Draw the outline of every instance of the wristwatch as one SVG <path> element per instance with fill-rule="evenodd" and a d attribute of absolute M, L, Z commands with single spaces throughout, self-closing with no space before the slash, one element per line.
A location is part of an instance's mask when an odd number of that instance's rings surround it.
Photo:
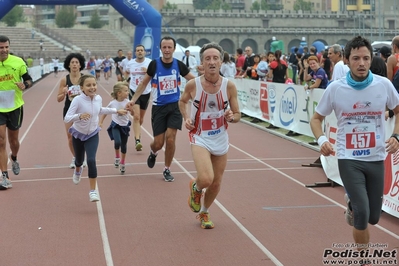
<path fill-rule="evenodd" d="M 390 136 L 394 138 L 399 142 L 399 134 L 394 133 Z"/>

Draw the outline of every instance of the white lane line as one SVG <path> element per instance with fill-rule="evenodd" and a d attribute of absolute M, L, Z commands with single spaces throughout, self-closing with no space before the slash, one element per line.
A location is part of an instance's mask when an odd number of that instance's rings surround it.
<path fill-rule="evenodd" d="M 302 186 L 303 187 L 305 187 L 305 184 L 297 180 L 289 175 L 270 165 L 265 162 L 264 162 L 243 150 L 231 144 L 230 145 L 230 146 L 241 152 L 246 155 L 256 160 L 260 163 L 268 167 L 284 176 L 294 182 Z M 347 207 L 326 196 L 316 190 L 312 188 L 307 188 L 311 191 L 323 198 L 344 209 Z M 379 225 L 375 225 L 375 227 L 390 235 L 395 238 L 399 240 L 399 235 L 398 235 L 391 231 Z"/>
<path fill-rule="evenodd" d="M 52 92 L 48 94 L 48 96 L 39 110 L 36 114 L 32 121 L 23 135 L 20 139 L 20 143 L 21 145 L 23 141 L 26 136 L 29 132 L 31 128 L 35 123 L 36 120 L 40 114 L 50 98 L 53 93 L 56 87 L 57 89 L 59 82 L 59 80 L 55 85 L 51 91 Z M 30 88 L 27 92 L 31 90 L 33 88 Z"/>
<path fill-rule="evenodd" d="M 279 266 L 283 266 L 283 264 L 265 247 L 252 233 L 229 212 L 219 201 L 215 199 L 214 203 L 229 217 L 231 221 L 233 221 L 240 230 L 258 247 L 275 265 Z M 179 161 L 174 158 L 173 160 L 187 175 L 193 179 L 195 178 L 188 170 L 179 163 Z M 142 127 L 142 130 L 146 132 L 146 134 L 147 134 L 152 137 L 152 136 L 146 129 Z"/>
<path fill-rule="evenodd" d="M 114 266 L 111 250 L 107 233 L 105 219 L 101 202 L 101 197 L 98 185 L 97 183 L 97 191 L 100 198 L 100 201 L 96 202 L 99 224 L 101 235 L 103 246 L 104 254 L 107 266 Z"/>
<path fill-rule="evenodd" d="M 100 201 L 96 202 L 96 204 L 98 215 L 99 224 L 103 247 L 104 254 L 107 266 L 114 266 L 111 249 L 109 241 L 107 232 L 105 219 L 102 206 L 100 192 L 99 186 L 97 181 L 97 191 L 100 197 Z M 106 88 L 101 84 L 97 80 L 97 85 L 101 87 L 102 89 L 108 93 L 109 96 L 110 92 L 106 90 Z M 108 104 L 104 105 L 104 101 L 102 106 L 107 106 Z"/>
<path fill-rule="evenodd" d="M 335 207 L 339 207 L 339 206 L 332 204 L 328 205 L 309 205 L 291 206 L 274 206 L 262 207 L 262 209 L 272 211 L 281 211 L 284 209 L 300 209 L 317 208 Z"/>
<path fill-rule="evenodd" d="M 100 201 L 96 203 L 98 215 L 100 229 L 103 245 L 103 247 L 106 263 L 107 266 L 113 266 L 113 263 L 112 256 L 109 243 L 106 229 L 104 216 L 101 201 Z M 53 88 L 51 92 L 33 119 L 31 123 L 23 136 L 21 137 L 20 142 L 21 144 L 33 125 L 47 103 L 54 91 L 58 86 L 60 79 Z M 97 188 L 99 194 L 99 188 L 97 183 Z"/>

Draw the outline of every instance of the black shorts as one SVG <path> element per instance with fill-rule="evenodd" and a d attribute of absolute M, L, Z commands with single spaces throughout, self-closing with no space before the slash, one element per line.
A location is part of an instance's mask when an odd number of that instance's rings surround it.
<path fill-rule="evenodd" d="M 117 66 L 116 69 L 115 74 L 118 75 L 122 75 L 122 74 L 119 68 Z"/>
<path fill-rule="evenodd" d="M 153 135 L 154 137 L 161 134 L 166 132 L 167 128 L 180 129 L 181 131 L 183 119 L 178 106 L 178 102 L 175 103 L 172 103 L 160 106 L 156 105 L 152 105 L 152 116 L 151 120 L 152 120 Z"/>
<path fill-rule="evenodd" d="M 97 70 L 96 68 L 95 72 L 97 73 L 101 73 L 101 70 Z"/>
<path fill-rule="evenodd" d="M 144 95 L 142 94 L 135 103 L 139 105 L 141 110 L 147 110 L 149 102 L 150 97 L 150 93 Z M 129 100 L 131 100 L 135 93 L 131 89 L 129 95 Z"/>
<path fill-rule="evenodd" d="M 54 72 L 57 72 L 58 71 L 58 67 L 54 67 Z"/>
<path fill-rule="evenodd" d="M 6 124 L 6 127 L 10 129 L 11 130 L 17 130 L 21 127 L 23 119 L 23 106 L 20 107 L 12 111 L 3 113 L 0 112 L 0 125 L 2 125 Z"/>

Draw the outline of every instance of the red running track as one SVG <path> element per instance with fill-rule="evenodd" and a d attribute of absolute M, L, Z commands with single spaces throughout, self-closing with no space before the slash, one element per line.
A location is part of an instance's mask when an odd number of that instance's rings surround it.
<path fill-rule="evenodd" d="M 343 187 L 306 188 L 305 184 L 325 181 L 325 175 L 321 169 L 300 166 L 313 162 L 318 156 L 318 152 L 245 123 L 234 124 L 229 126 L 230 146 L 228 163 L 221 191 L 210 211 L 215 227 L 212 231 L 201 229 L 195 213 L 191 212 L 187 204 L 189 179 L 195 177 L 195 170 L 191 155 L 187 131 L 178 132 L 177 149 L 171 171 L 175 177 L 174 183 L 163 182 L 162 174 L 164 157 L 161 151 L 154 169 L 149 169 L 146 164 L 152 134 L 149 109 L 142 130 L 143 151 L 137 153 L 131 138 L 128 149 L 126 175 L 121 175 L 113 165 L 113 145 L 105 131 L 100 133 L 100 145 L 97 153 L 99 203 L 90 203 L 88 197 L 89 187 L 86 168 L 81 184 L 75 186 L 72 182 L 72 170 L 68 168 L 71 158 L 67 143 L 62 116 L 63 104 L 56 101 L 59 79 L 49 75 L 25 92 L 25 114 L 23 126 L 20 132 L 21 148 L 18 156 L 21 167 L 20 176 L 12 176 L 13 188 L 0 192 L 0 201 L 2 202 L 0 255 L 0 265 L 7 266 L 101 265 L 178 266 L 193 265 L 230 266 L 285 265 L 316 266 L 323 265 L 323 253 L 325 249 L 331 249 L 334 243 L 352 243 L 351 228 L 344 221 Z M 384 213 L 378 226 L 370 226 L 371 239 L 373 243 L 383 243 L 387 245 L 386 250 L 398 249 L 399 243 L 398 219 Z M 112 85 L 100 80 L 98 92 L 103 98 L 103 106 L 107 105 Z M 108 115 L 106 123 L 111 122 Z"/>

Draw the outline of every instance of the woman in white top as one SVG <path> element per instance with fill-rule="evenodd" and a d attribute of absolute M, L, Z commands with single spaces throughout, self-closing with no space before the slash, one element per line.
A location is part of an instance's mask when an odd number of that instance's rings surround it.
<path fill-rule="evenodd" d="M 236 68 L 235 63 L 231 61 L 230 56 L 227 52 L 224 52 L 224 56 L 222 66 L 221 64 L 220 72 L 224 77 L 229 78 L 229 77 L 234 78 L 234 77 L 236 73 Z"/>

